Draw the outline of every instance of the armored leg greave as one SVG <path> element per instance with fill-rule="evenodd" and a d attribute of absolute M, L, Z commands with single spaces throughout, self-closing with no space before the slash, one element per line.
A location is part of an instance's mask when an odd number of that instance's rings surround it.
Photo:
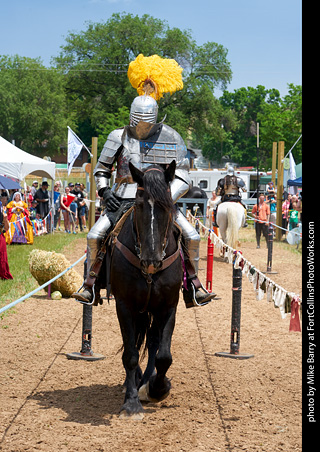
<path fill-rule="evenodd" d="M 190 260 L 195 270 L 196 275 L 198 273 L 199 261 L 200 236 L 180 210 L 177 213 L 176 221 L 181 228 L 184 241 Z"/>
<path fill-rule="evenodd" d="M 102 215 L 93 226 L 89 232 L 87 236 L 87 268 L 89 272 L 91 266 L 95 260 L 97 254 L 101 247 L 102 242 L 105 237 L 108 230 L 111 226 L 111 223 L 107 215 Z"/>

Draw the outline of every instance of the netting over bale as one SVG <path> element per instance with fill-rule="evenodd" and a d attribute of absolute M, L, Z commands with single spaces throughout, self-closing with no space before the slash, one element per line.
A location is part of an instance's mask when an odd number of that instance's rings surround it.
<path fill-rule="evenodd" d="M 68 268 L 72 264 L 61 253 L 49 252 L 37 249 L 35 249 L 30 252 L 29 259 L 29 268 L 32 275 L 41 286 Z M 51 292 L 60 291 L 63 297 L 70 297 L 72 293 L 79 289 L 82 283 L 82 278 L 76 270 L 72 268 L 62 276 L 53 282 L 51 284 Z M 48 285 L 44 290 L 48 291 Z"/>

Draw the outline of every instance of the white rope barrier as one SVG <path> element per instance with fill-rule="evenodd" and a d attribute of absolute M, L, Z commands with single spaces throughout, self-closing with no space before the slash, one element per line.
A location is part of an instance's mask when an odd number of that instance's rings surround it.
<path fill-rule="evenodd" d="M 281 227 L 276 224 L 269 221 L 258 220 L 260 224 L 261 223 L 270 224 L 276 228 L 280 229 L 286 232 L 291 232 L 296 235 L 300 236 L 301 234 L 300 232 L 290 231 L 287 229 Z M 253 217 L 252 217 L 249 215 L 247 215 L 247 218 L 251 220 L 258 221 Z"/>
<path fill-rule="evenodd" d="M 236 250 L 223 242 L 221 238 L 216 235 L 214 231 L 201 224 L 200 227 L 203 232 L 204 230 L 207 237 L 210 233 L 210 239 L 218 249 L 218 250 L 223 252 L 223 256 L 226 257 L 229 263 L 233 263 L 235 268 L 242 268 L 242 273 L 248 277 L 250 283 L 252 283 L 256 294 L 256 299 L 259 301 L 263 299 L 266 293 L 268 303 L 269 302 L 274 301 L 275 307 L 279 308 L 282 318 L 286 318 L 286 313 L 291 312 L 286 305 L 286 298 L 291 305 L 292 300 L 300 304 L 303 302 L 298 294 L 286 290 L 281 286 L 273 281 L 261 271 L 257 269 L 243 256 L 241 251 Z M 187 220 L 198 221 L 190 212 L 187 212 Z"/>
<path fill-rule="evenodd" d="M 30 297 L 53 282 L 57 279 L 62 276 L 68 271 L 71 269 L 83 259 L 87 256 L 85 254 L 74 263 L 65 270 L 58 275 L 53 278 L 33 291 L 24 296 L 5 306 L 0 309 L 0 314 L 1 314 L 21 302 Z"/>

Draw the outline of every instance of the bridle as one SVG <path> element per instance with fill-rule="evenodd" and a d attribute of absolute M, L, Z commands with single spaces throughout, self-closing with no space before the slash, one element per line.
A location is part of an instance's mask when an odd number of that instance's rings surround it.
<path fill-rule="evenodd" d="M 133 230 L 133 234 L 135 237 L 135 250 L 140 261 L 141 259 L 141 255 L 142 253 L 140 235 L 138 225 L 137 223 L 136 206 L 134 206 L 133 213 L 133 219 L 132 224 L 134 228 Z M 172 215 L 170 212 L 168 219 L 163 242 L 161 255 L 162 263 L 166 254 L 166 250 L 168 243 L 168 239 L 167 239 L 169 227 L 172 220 Z M 149 265 L 147 270 L 145 273 L 142 269 L 142 274 L 154 274 L 163 267 L 159 269 L 154 267 L 154 265 Z M 139 190 L 143 191 L 145 189 L 142 187 L 138 187 L 137 190 Z"/>

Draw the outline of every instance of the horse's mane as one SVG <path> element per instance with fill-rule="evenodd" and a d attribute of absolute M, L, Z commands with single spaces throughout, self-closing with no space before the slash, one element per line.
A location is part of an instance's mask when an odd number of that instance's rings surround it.
<path fill-rule="evenodd" d="M 146 170 L 144 176 L 143 181 L 144 189 L 152 201 L 161 208 L 167 211 L 172 212 L 175 210 L 173 201 L 172 200 L 171 193 L 165 180 L 164 173 L 162 169 L 158 165 L 153 165 Z M 152 169 L 156 169 L 161 171 L 152 171 Z"/>

